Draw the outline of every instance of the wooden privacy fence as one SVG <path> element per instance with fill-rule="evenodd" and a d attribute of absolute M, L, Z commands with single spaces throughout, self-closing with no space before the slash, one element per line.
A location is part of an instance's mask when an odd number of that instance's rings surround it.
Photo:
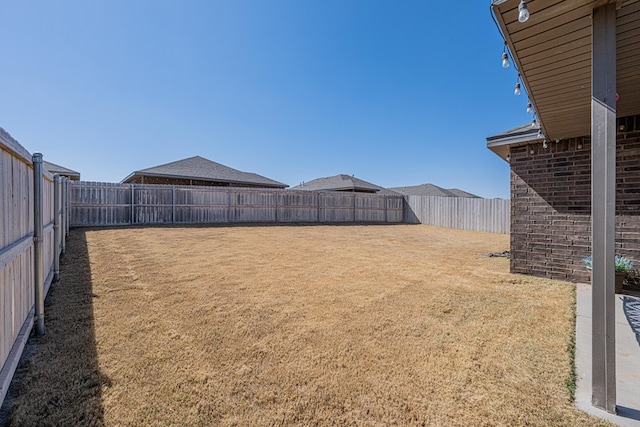
<path fill-rule="evenodd" d="M 0 405 L 3 401 L 25 344 L 35 322 L 39 335 L 44 334 L 44 298 L 52 282 L 58 279 L 59 272 L 59 257 L 64 251 L 66 234 L 68 230 L 66 189 L 68 185 L 66 181 L 43 170 L 41 153 L 32 155 L 0 127 L 0 367 Z"/>
<path fill-rule="evenodd" d="M 227 187 L 208 187 L 80 182 L 71 182 L 70 193 L 70 226 L 110 226 L 160 224 L 315 223 L 401 223 L 403 219 L 403 196 L 337 192 L 300 191 Z"/>
<path fill-rule="evenodd" d="M 418 196 L 405 196 L 404 223 L 419 223 L 442 227 L 496 233 L 508 234 L 510 230 L 510 200 L 454 197 Z"/>

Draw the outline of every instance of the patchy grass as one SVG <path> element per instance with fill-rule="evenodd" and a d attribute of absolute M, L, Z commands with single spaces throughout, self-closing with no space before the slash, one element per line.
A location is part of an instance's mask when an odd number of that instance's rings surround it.
<path fill-rule="evenodd" d="M 31 341 L 38 349 L 20 368 L 10 425 L 377 425 L 512 425 L 607 425 L 577 410 L 571 400 L 574 299 L 572 284 L 508 274 L 508 259 L 485 257 L 487 253 L 508 249 L 509 236 L 416 226 L 347 226 L 119 229 L 72 231 L 62 270 L 62 280 L 53 287 L 46 305 L 48 335 Z"/>

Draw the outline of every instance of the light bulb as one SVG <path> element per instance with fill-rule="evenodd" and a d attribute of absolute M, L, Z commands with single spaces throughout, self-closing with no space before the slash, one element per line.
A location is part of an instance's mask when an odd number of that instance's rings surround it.
<path fill-rule="evenodd" d="M 534 118 L 532 121 L 531 127 L 536 127 L 537 123 L 537 120 Z"/>
<path fill-rule="evenodd" d="M 515 96 L 519 96 L 521 93 L 521 89 L 519 81 L 515 86 L 514 93 Z"/>
<path fill-rule="evenodd" d="M 511 158 L 510 154 L 507 154 L 506 161 L 509 162 L 510 162 Z"/>
<path fill-rule="evenodd" d="M 502 68 L 508 68 L 510 65 L 507 53 L 505 51 L 502 55 Z"/>
<path fill-rule="evenodd" d="M 548 145 L 546 139 L 543 141 L 543 148 L 546 149 L 548 148 Z"/>
<path fill-rule="evenodd" d="M 527 21 L 529 18 L 530 14 L 527 7 L 525 0 L 521 0 L 521 1 L 518 7 L 519 14 L 518 17 L 519 22 L 523 23 Z"/>
<path fill-rule="evenodd" d="M 526 110 L 526 112 L 530 114 L 531 112 L 532 114 L 533 108 L 531 103 L 528 103 Z"/>

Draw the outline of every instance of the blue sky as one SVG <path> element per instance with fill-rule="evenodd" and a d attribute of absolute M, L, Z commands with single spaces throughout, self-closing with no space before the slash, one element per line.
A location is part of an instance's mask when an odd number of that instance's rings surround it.
<path fill-rule="evenodd" d="M 458 188 L 486 197 L 509 197 L 509 165 L 487 149 L 485 137 L 522 125 L 532 119 L 526 112 L 527 96 L 514 97 L 515 70 L 501 68 L 502 41 L 489 14 L 489 1 L 434 2 L 425 1 L 339 0 L 164 0 L 28 1 L 8 0 L 0 3 L 2 21 L 0 83 L 0 125 L 31 152 L 43 152 L 45 160 L 78 170 L 84 180 L 118 182 L 133 171 L 198 155 L 240 170 L 254 172 L 293 186 L 316 178 L 345 173 L 387 187 L 432 183 L 447 188 Z"/>

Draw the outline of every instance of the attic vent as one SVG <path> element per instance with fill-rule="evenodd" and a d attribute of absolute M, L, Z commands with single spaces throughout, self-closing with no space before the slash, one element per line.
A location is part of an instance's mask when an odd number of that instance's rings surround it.
<path fill-rule="evenodd" d="M 640 115 L 621 117 L 617 119 L 617 129 L 618 133 L 624 133 L 635 132 L 640 130 Z"/>

